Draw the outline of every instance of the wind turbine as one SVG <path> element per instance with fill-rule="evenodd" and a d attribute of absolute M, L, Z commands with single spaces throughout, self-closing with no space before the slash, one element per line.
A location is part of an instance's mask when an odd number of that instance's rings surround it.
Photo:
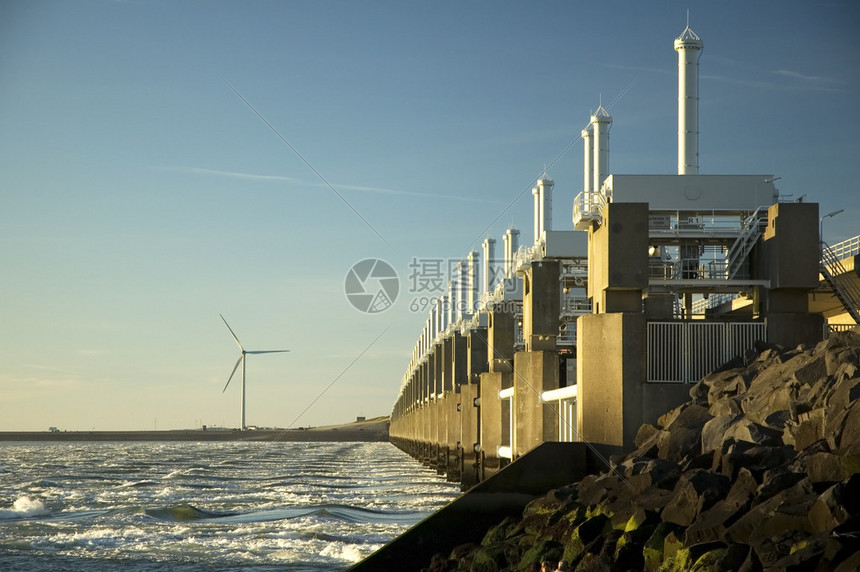
<path fill-rule="evenodd" d="M 257 354 L 280 353 L 288 352 L 291 350 L 259 350 L 251 351 L 245 350 L 238 338 L 223 316 L 219 314 L 224 322 L 241 351 L 241 354 L 234 367 L 222 392 L 225 392 L 241 362 L 243 367 L 242 378 L 242 385 L 240 406 L 241 408 L 241 430 L 245 430 L 246 426 L 245 419 L 246 419 L 245 410 L 245 383 L 246 377 L 245 358 L 246 354 Z"/>

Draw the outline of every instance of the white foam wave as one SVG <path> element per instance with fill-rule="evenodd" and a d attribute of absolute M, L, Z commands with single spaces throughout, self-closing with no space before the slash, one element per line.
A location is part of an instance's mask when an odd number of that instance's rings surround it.
<path fill-rule="evenodd" d="M 37 499 L 32 499 L 27 496 L 21 496 L 14 502 L 11 510 L 7 509 L 0 509 L 0 519 L 9 519 L 24 518 L 36 516 L 40 516 L 50 514 L 50 511 L 46 509 L 43 502 Z"/>

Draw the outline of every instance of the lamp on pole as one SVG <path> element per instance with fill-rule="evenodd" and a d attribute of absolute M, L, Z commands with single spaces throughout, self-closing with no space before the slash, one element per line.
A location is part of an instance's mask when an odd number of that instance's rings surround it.
<path fill-rule="evenodd" d="M 841 213 L 844 212 L 844 209 L 839 209 L 830 212 L 820 217 L 819 222 L 819 239 L 823 244 L 823 222 L 825 218 L 832 217 Z"/>

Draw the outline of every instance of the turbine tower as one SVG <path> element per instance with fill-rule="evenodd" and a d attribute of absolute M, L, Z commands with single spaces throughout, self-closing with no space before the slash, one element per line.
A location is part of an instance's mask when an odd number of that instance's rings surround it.
<path fill-rule="evenodd" d="M 246 354 L 257 354 L 280 353 L 288 352 L 291 350 L 257 350 L 251 351 L 245 350 L 238 338 L 223 316 L 219 314 L 227 327 L 240 350 L 241 354 L 234 367 L 222 392 L 225 392 L 231 381 L 233 376 L 241 363 L 243 368 L 242 377 L 242 385 L 240 402 L 241 414 L 241 422 L 240 426 L 241 430 L 246 430 L 245 400 L 246 384 L 246 375 L 245 358 Z"/>

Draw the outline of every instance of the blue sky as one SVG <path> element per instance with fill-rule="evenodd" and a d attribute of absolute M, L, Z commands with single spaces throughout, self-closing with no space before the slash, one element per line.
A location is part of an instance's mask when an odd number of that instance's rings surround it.
<path fill-rule="evenodd" d="M 704 41 L 700 87 L 700 172 L 718 174 L 774 173 L 780 193 L 821 203 L 821 212 L 846 209 L 825 223 L 825 239 L 832 243 L 859 234 L 860 5 L 855 2 L 331 2 L 5 1 L 0 4 L 0 393 L 0 430 L 182 428 L 239 423 L 239 379 L 221 393 L 239 351 L 218 316 L 223 313 L 247 349 L 292 349 L 291 353 L 248 358 L 248 423 L 264 426 L 319 425 L 388 414 L 426 314 L 410 312 L 409 264 L 412 259 L 461 259 L 488 234 L 498 239 L 511 223 L 531 238 L 531 186 L 546 164 L 555 180 L 553 227 L 569 229 L 572 200 L 582 187 L 581 129 L 599 103 L 612 104 L 611 173 L 674 173 L 676 169 L 677 57 L 672 45 L 691 11 L 691 27 Z M 356 311 L 344 296 L 344 279 L 352 264 L 367 257 L 385 258 L 403 277 L 400 298 L 391 310 L 370 316 Z M 336 191 L 328 187 L 230 88 L 234 87 Z"/>

